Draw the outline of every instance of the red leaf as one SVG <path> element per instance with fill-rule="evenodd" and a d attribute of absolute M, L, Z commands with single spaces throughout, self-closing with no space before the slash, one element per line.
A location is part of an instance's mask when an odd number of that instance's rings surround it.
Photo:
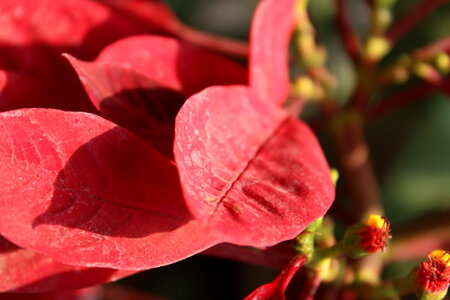
<path fill-rule="evenodd" d="M 203 226 L 192 218 L 184 203 L 175 166 L 140 139 L 127 131 L 99 117 L 91 114 L 39 109 L 28 109 L 0 113 L 0 168 L 3 174 L 0 189 L 0 233 L 19 246 L 37 251 L 65 264 L 134 270 L 151 268 L 175 262 L 201 251 L 216 243 L 215 239 L 210 237 Z"/>
<path fill-rule="evenodd" d="M 153 36 L 139 36 L 122 40 L 106 48 L 94 63 L 88 63 L 66 56 L 75 68 L 90 97 L 91 101 L 104 117 L 132 131 L 142 137 L 164 155 L 173 160 L 173 145 L 174 123 L 175 117 L 186 97 L 178 92 L 188 95 L 198 91 L 210 85 L 246 82 L 246 69 L 230 60 L 215 54 L 175 40 L 170 38 Z"/>
<path fill-rule="evenodd" d="M 31 107 L 56 108 L 70 110 L 95 111 L 92 106 L 87 100 L 85 93 L 80 89 L 67 89 L 38 79 L 21 72 L 8 71 L 0 70 L 0 111 L 12 110 L 20 108 Z"/>
<path fill-rule="evenodd" d="M 289 80 L 288 64 L 289 44 L 292 32 L 295 26 L 294 9 L 295 0 L 263 0 L 257 8 L 252 23 L 250 41 L 251 46 L 250 53 L 250 87 L 260 98 L 278 105 L 282 105 L 288 96 L 290 87 Z"/>
<path fill-rule="evenodd" d="M 298 255 L 290 262 L 276 278 L 275 280 L 258 288 L 245 298 L 244 300 L 285 300 L 285 296 L 284 294 L 287 287 L 293 277 L 300 268 L 304 265 L 306 261 L 306 257 L 302 255 Z"/>
<path fill-rule="evenodd" d="M 116 280 L 134 273 L 134 271 L 123 271 L 110 269 L 77 267 L 62 264 L 55 261 L 51 258 L 16 246 L 0 236 L 0 276 L 2 279 L 0 282 L 0 292 L 43 293 L 79 288 L 108 282 Z"/>
<path fill-rule="evenodd" d="M 176 17 L 168 6 L 163 3 L 163 1 L 157 0 L 93 0 L 124 14 L 132 16 L 135 19 L 141 20 L 144 24 L 153 28 L 158 28 L 160 32 L 165 32 L 175 34 L 176 28 L 180 25 Z"/>
<path fill-rule="evenodd" d="M 165 87 L 134 71 L 128 67 L 121 67 L 115 64 L 106 62 L 90 63 L 81 61 L 66 55 L 69 60 L 76 70 L 93 104 L 104 117 L 124 127 L 145 139 L 151 145 L 166 157 L 173 160 L 174 121 L 177 113 L 185 100 L 185 96 Z"/>
<path fill-rule="evenodd" d="M 192 213 L 200 220 L 207 225 L 211 233 L 217 236 L 220 240 L 241 245 L 260 246 L 269 246 L 295 237 L 309 224 L 318 217 L 323 216 L 331 204 L 334 196 L 334 187 L 330 179 L 329 169 L 314 135 L 303 122 L 296 120 L 280 109 L 253 96 L 248 88 L 239 86 L 211 87 L 189 98 L 178 114 L 176 124 L 174 153 L 180 176 L 186 201 Z"/>
<path fill-rule="evenodd" d="M 110 8 L 88 0 L 1 0 L 0 5 L 2 16 L 0 23 L 0 68 L 10 70 L 23 71 L 54 80 L 58 80 L 59 84 L 67 84 L 67 80 L 74 77 L 67 63 L 59 55 L 64 52 L 69 53 L 83 59 L 93 59 L 103 47 L 120 38 L 131 35 L 160 31 L 156 28 L 144 24 Z"/>
<path fill-rule="evenodd" d="M 211 85 L 228 84 L 245 84 L 247 81 L 247 70 L 236 62 L 209 51 L 207 51 L 169 37 L 155 36 L 148 35 L 127 38 L 119 41 L 107 47 L 99 56 L 97 61 L 113 63 L 127 67 L 139 72 L 162 85 L 178 91 L 188 95 L 193 94 Z"/>

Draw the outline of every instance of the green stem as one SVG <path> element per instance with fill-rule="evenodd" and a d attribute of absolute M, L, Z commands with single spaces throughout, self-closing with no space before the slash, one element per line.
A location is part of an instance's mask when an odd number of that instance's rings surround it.
<path fill-rule="evenodd" d="M 306 228 L 296 239 L 296 243 L 294 247 L 296 251 L 304 255 L 308 258 L 308 262 L 313 257 L 314 253 L 314 240 L 316 232 L 320 227 L 322 223 L 323 219 L 323 217 L 321 217 L 317 219 Z"/>
<path fill-rule="evenodd" d="M 345 250 L 344 245 L 342 241 L 339 241 L 339 242 L 330 247 L 317 250 L 316 251 L 314 257 L 314 258 L 311 262 L 312 264 L 326 258 L 334 258 L 345 254 Z"/>

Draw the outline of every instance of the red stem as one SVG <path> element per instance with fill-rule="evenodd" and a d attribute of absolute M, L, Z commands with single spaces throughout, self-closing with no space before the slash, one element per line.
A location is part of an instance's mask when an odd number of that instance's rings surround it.
<path fill-rule="evenodd" d="M 445 81 L 444 79 L 445 77 L 441 75 L 438 71 L 431 67 L 426 71 L 426 73 L 423 77 L 424 80 L 437 87 L 440 87 Z"/>
<path fill-rule="evenodd" d="M 368 215 L 372 213 L 382 213 L 382 209 L 380 205 L 380 199 L 377 182 L 371 161 L 368 146 L 364 138 L 362 116 L 356 112 L 347 112 L 336 119 L 335 127 L 333 136 L 335 148 L 340 167 L 340 171 L 350 197 L 354 204 L 353 211 L 357 213 L 359 220 L 365 221 Z"/>
<path fill-rule="evenodd" d="M 398 21 L 388 30 L 387 35 L 388 39 L 393 43 L 399 39 L 404 35 L 424 18 L 429 14 L 433 12 L 437 7 L 449 1 L 450 0 L 424 0 L 414 8 Z"/>
<path fill-rule="evenodd" d="M 115 9 L 120 11 L 124 14 L 127 14 L 141 21 L 144 26 L 148 26 L 153 29 L 158 29 L 165 33 L 169 33 L 185 41 L 204 48 L 230 55 L 247 58 L 249 51 L 248 43 L 242 41 L 210 34 L 190 27 L 181 23 L 169 8 L 161 2 L 155 1 L 139 1 L 117 0 L 94 0 Z"/>
<path fill-rule="evenodd" d="M 349 20 L 349 18 L 346 12 L 346 8 L 344 0 L 336 0 L 336 20 L 341 38 L 343 42 L 344 47 L 347 53 L 353 62 L 354 64 L 358 64 L 359 61 L 360 45 L 359 41 L 355 33 L 352 29 Z"/>
<path fill-rule="evenodd" d="M 440 249 L 450 249 L 450 211 L 431 215 L 425 218 L 420 219 L 398 230 L 393 232 L 393 238 L 388 252 L 385 258 L 388 262 L 408 260 L 423 258 L 425 254 L 433 250 Z"/>
<path fill-rule="evenodd" d="M 247 58 L 249 54 L 249 47 L 247 43 L 238 40 L 214 35 L 200 31 L 190 27 L 184 25 L 179 23 L 175 30 L 176 34 L 181 38 L 186 41 L 201 47 L 226 54 L 241 57 Z"/>
<path fill-rule="evenodd" d="M 391 112 L 415 102 L 427 96 L 431 93 L 436 90 L 440 90 L 446 94 L 450 95 L 450 75 L 442 76 L 436 72 L 432 74 L 426 78 L 427 82 L 423 82 L 413 86 L 407 88 L 401 91 L 389 96 L 372 109 L 368 111 L 367 116 L 370 118 L 374 118 Z"/>
<path fill-rule="evenodd" d="M 349 108 L 352 109 L 359 111 L 363 111 L 367 105 L 370 99 L 370 93 L 367 89 L 362 87 L 360 83 L 354 91 L 350 98 L 348 105 Z"/>
<path fill-rule="evenodd" d="M 441 52 L 449 52 L 450 50 L 450 36 L 443 39 L 434 42 L 426 46 L 416 50 L 413 53 L 414 57 L 420 60 L 427 60 L 440 53 Z"/>
<path fill-rule="evenodd" d="M 383 100 L 376 106 L 370 110 L 367 115 L 370 118 L 375 118 L 380 116 L 391 112 L 408 105 L 419 100 L 425 97 L 431 93 L 435 89 L 432 85 L 426 82 L 421 83 L 407 88 L 394 94 L 389 96 Z"/>
<path fill-rule="evenodd" d="M 312 274 L 309 274 L 308 280 L 303 288 L 302 292 L 300 296 L 299 300 L 314 300 L 316 294 L 319 287 L 321 283 L 321 279 L 316 272 Z"/>

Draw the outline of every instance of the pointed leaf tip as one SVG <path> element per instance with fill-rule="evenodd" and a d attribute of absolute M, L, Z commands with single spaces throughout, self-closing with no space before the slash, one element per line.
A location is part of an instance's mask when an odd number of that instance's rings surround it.
<path fill-rule="evenodd" d="M 250 55 L 250 87 L 260 98 L 276 105 L 282 105 L 288 96 L 290 87 L 288 67 L 289 45 L 292 33 L 295 25 L 294 10 L 295 0 L 263 0 L 258 5 L 252 22 L 250 38 L 251 42 Z"/>

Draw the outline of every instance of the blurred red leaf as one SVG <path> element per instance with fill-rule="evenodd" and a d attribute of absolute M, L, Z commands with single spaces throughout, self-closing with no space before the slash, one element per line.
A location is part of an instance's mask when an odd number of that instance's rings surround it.
<path fill-rule="evenodd" d="M 127 67 L 139 72 L 162 85 L 188 95 L 193 94 L 211 85 L 228 84 L 245 84 L 247 81 L 247 70 L 239 64 L 223 56 L 168 37 L 147 35 L 127 38 L 119 41 L 107 47 L 102 51 L 97 59 L 98 62 L 105 62 L 112 63 Z"/>
<path fill-rule="evenodd" d="M 55 261 L 51 258 L 37 253 L 33 251 L 21 248 L 13 244 L 4 238 L 0 236 L 0 276 L 2 279 L 0 282 L 0 292 L 43 293 L 73 289 L 99 284 L 116 280 L 134 273 L 134 271 L 127 271 L 99 268 L 88 268 L 65 265 Z M 3 300 L 4 294 L 1 295 Z"/>
<path fill-rule="evenodd" d="M 177 170 L 170 162 L 142 140 L 125 130 L 99 117 L 85 113 L 67 112 L 45 109 L 26 109 L 0 113 L 0 167 L 3 174 L 0 203 L 0 233 L 17 245 L 40 252 L 66 264 L 133 270 L 146 269 L 168 264 L 186 258 L 215 244 L 216 240 L 208 235 L 205 228 L 192 218 L 184 203 L 179 184 Z"/>
<path fill-rule="evenodd" d="M 149 31 L 140 23 L 114 11 L 109 8 L 91 1 L 84 0 L 5 0 L 0 2 L 0 11 L 2 11 L 0 39 L 0 68 L 19 71 L 24 71 L 39 76 L 44 76 L 64 83 L 63 79 L 71 74 L 67 63 L 59 56 L 63 51 L 84 59 L 93 59 L 103 47 L 120 38 L 133 34 L 141 34 Z"/>
<path fill-rule="evenodd" d="M 140 21 L 147 26 L 157 29 L 162 32 L 175 33 L 174 28 L 179 22 L 175 15 L 167 5 L 162 0 L 92 0 L 96 2 L 111 8 L 116 11 Z"/>
<path fill-rule="evenodd" d="M 260 286 L 243 300 L 284 300 L 286 299 L 284 294 L 287 287 L 293 277 L 297 272 L 306 262 L 306 257 L 302 255 L 298 255 L 289 263 L 275 279 L 275 280 L 267 284 Z"/>
<path fill-rule="evenodd" d="M 177 116 L 174 151 L 187 205 L 195 217 L 207 225 L 210 232 L 223 241 L 237 244 L 261 247 L 270 246 L 295 237 L 316 218 L 323 216 L 331 204 L 334 196 L 334 187 L 329 176 L 329 169 L 316 138 L 304 123 L 290 116 L 284 111 L 254 96 L 248 88 L 241 86 L 210 87 L 188 99 Z"/>
<path fill-rule="evenodd" d="M 294 8 L 295 0 L 262 0 L 256 10 L 251 26 L 250 45 L 250 86 L 260 98 L 278 105 L 282 105 L 285 101 L 289 93 L 290 88 L 288 64 L 289 49 L 289 45 L 291 37 L 295 24 Z"/>
<path fill-rule="evenodd" d="M 0 70 L 21 72 L 19 74 L 6 73 L 8 81 L 5 90 L 0 90 L 3 109 L 13 109 L 27 107 L 50 107 L 68 110 L 81 110 L 92 111 L 87 98 L 72 69 L 66 60 L 61 57 L 61 53 L 66 52 L 83 59 L 93 59 L 100 51 L 105 46 L 116 40 L 129 35 L 155 32 L 156 28 L 152 28 L 98 3 L 86 0 L 2 0 L 0 4 L 1 17 L 0 22 Z M 43 84 L 37 81 L 45 82 L 50 88 L 41 89 Z M 24 97 L 36 93 L 37 97 Z M 44 95 L 48 96 L 47 100 L 42 99 Z M 18 87 L 19 82 L 23 87 Z M 27 89 L 22 88 L 27 85 Z M 21 90 L 16 92 L 12 90 Z"/>

